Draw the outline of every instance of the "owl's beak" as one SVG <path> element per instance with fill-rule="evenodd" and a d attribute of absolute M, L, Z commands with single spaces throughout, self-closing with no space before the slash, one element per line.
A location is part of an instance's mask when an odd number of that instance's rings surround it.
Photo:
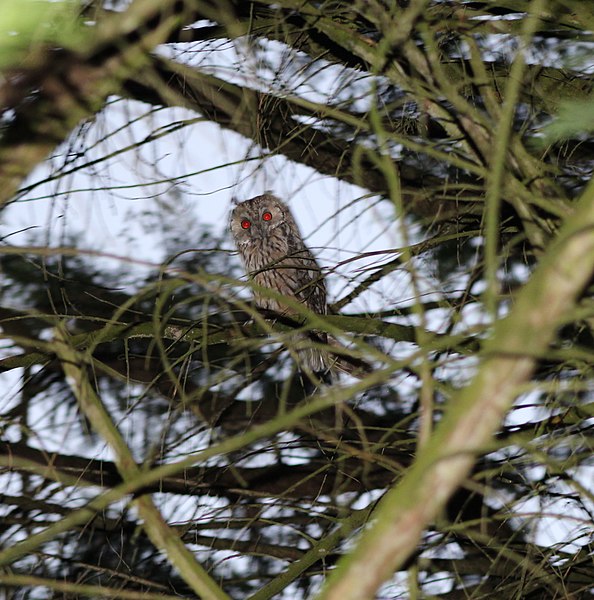
<path fill-rule="evenodd" d="M 258 223 L 256 223 L 252 225 L 252 237 L 261 240 L 266 238 L 267 236 L 267 230 Z"/>

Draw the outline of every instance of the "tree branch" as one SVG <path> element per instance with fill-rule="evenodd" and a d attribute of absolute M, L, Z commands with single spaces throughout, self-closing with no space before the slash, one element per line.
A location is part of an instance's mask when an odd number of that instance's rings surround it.
<path fill-rule="evenodd" d="M 561 321 L 572 310 L 581 291 L 594 273 L 594 180 L 592 180 L 575 209 L 529 281 L 518 295 L 509 316 L 497 323 L 492 338 L 485 344 L 482 364 L 472 383 L 452 399 L 449 410 L 426 446 L 421 450 L 412 466 L 397 486 L 384 497 L 377 510 L 373 526 L 365 531 L 355 549 L 338 566 L 320 597 L 326 600 L 345 600 L 372 597 L 379 586 L 402 564 L 418 544 L 424 528 L 433 521 L 462 480 L 469 474 L 476 456 L 494 435 L 517 395 L 519 386 L 529 380 L 535 368 L 537 355 L 546 352 Z M 530 340 L 530 354 L 526 355 L 526 340 Z"/>

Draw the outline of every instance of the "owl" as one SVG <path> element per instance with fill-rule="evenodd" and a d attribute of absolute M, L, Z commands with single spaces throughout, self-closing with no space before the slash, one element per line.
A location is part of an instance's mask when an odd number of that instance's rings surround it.
<path fill-rule="evenodd" d="M 326 288 L 321 270 L 310 250 L 306 247 L 295 220 L 287 206 L 272 194 L 264 194 L 240 203 L 232 210 L 230 221 L 230 229 L 248 275 L 258 285 L 299 301 L 315 313 L 326 314 L 327 310 Z M 300 369 L 320 375 L 328 374 L 330 358 L 327 353 L 314 347 L 298 351 Z M 261 294 L 254 293 L 256 307 L 290 316 L 293 311 L 281 301 Z M 325 342 L 327 338 L 326 334 L 315 331 L 316 337 Z"/>

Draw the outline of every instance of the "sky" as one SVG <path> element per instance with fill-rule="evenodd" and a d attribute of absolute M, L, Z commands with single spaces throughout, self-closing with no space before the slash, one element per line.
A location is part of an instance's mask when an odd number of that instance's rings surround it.
<path fill-rule="evenodd" d="M 84 134 L 85 143 L 91 148 L 79 162 L 91 162 L 111 153 L 117 154 L 112 158 L 55 180 L 42 183 L 56 167 L 69 170 L 63 166 L 65 151 L 75 152 L 76 148 L 63 145 L 50 164 L 39 165 L 24 185 L 38 184 L 24 197 L 5 210 L 0 232 L 12 244 L 30 244 L 32 238 L 52 246 L 64 245 L 73 236 L 79 236 L 78 248 L 122 257 L 122 261 L 107 258 L 98 262 L 108 269 L 126 263 L 133 266 L 134 260 L 157 264 L 168 258 L 168 245 L 160 219 L 169 219 L 172 226 L 189 224 L 198 233 L 207 225 L 215 235 L 226 234 L 233 198 L 243 200 L 270 190 L 290 205 L 306 241 L 324 268 L 334 269 L 338 263 L 359 253 L 398 248 L 400 237 L 393 220 L 394 207 L 370 195 L 366 190 L 317 173 L 310 168 L 292 163 L 280 156 L 245 162 L 252 152 L 249 141 L 236 134 L 205 121 L 189 125 L 164 137 L 156 144 L 147 144 L 119 154 L 122 148 L 132 147 L 152 133 L 167 130 L 173 122 L 196 119 L 196 114 L 182 109 L 166 109 L 147 114 L 147 105 L 115 101 Z M 338 270 L 329 283 L 331 298 L 344 294 L 347 279 L 362 273 L 358 270 L 389 259 L 394 255 L 386 254 L 351 263 Z M 385 297 L 378 298 L 363 308 L 371 309 L 385 304 Z M 393 295 L 395 302 L 402 290 L 388 289 L 376 293 Z M 234 249 L 231 238 L 226 238 L 225 248 Z"/>

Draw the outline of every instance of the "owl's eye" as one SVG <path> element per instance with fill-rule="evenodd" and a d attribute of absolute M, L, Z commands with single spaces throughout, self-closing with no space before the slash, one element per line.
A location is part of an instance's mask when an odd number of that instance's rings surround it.
<path fill-rule="evenodd" d="M 246 229 L 250 228 L 252 222 L 247 219 L 243 219 L 241 222 L 241 227 L 244 229 Z"/>
<path fill-rule="evenodd" d="M 262 214 L 262 219 L 265 221 L 269 221 L 272 219 L 272 215 L 271 212 L 267 211 Z"/>

